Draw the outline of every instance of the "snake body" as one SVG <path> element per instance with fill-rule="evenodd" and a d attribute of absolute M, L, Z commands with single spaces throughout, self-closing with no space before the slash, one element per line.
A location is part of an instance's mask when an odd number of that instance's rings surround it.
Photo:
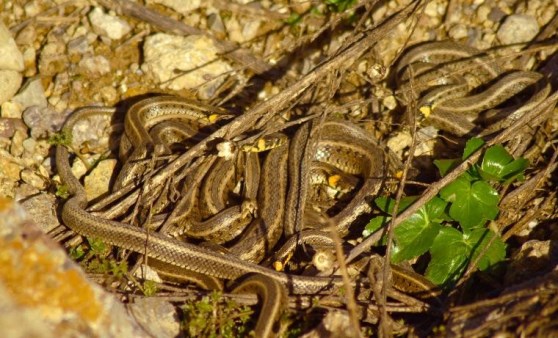
<path fill-rule="evenodd" d="M 340 276 L 317 277 L 286 274 L 257 264 L 275 245 L 283 232 L 282 224 L 286 210 L 286 197 L 289 184 L 288 172 L 294 164 L 288 161 L 290 150 L 301 146 L 287 142 L 266 152 L 260 174 L 257 161 L 247 161 L 243 175 L 244 191 L 240 198 L 257 198 L 257 216 L 244 231 L 230 229 L 222 224 L 230 224 L 246 216 L 242 206 L 227 206 L 223 196 L 224 189 L 230 189 L 230 168 L 221 169 L 227 175 L 216 174 L 215 183 L 202 183 L 205 172 L 215 164 L 216 156 L 202 157 L 197 165 L 177 175 L 166 184 L 156 186 L 158 192 L 148 191 L 145 198 L 159 205 L 156 210 L 167 210 L 173 203 L 171 198 L 162 195 L 179 188 L 178 181 L 185 183 L 180 197 L 163 228 L 170 223 L 182 224 L 185 237 L 190 233 L 202 236 L 204 231 L 214 231 L 216 225 L 222 226 L 222 230 L 217 229 L 213 236 L 222 239 L 225 233 L 242 233 L 240 239 L 229 248 L 230 253 L 223 253 L 171 237 L 165 234 L 94 214 L 87 210 L 88 204 L 84 188 L 71 171 L 68 149 L 62 145 L 56 146 L 56 162 L 59 174 L 71 195 L 62 208 L 62 220 L 66 225 L 79 234 L 145 255 L 168 276 L 176 276 L 176 268 L 186 273 L 233 281 L 245 275 L 255 274 L 245 286 L 241 285 L 235 288 L 235 292 L 252 289 L 259 294 L 266 294 L 264 301 L 268 308 L 284 308 L 284 291 L 272 291 L 276 284 L 293 294 L 314 295 L 341 288 L 343 284 Z M 176 130 L 189 121 L 199 122 L 203 120 L 199 113 L 207 107 L 165 96 L 136 104 L 126 115 L 126 132 L 121 149 L 126 161 L 118 178 L 117 191 L 123 191 L 122 196 L 135 189 L 129 187 L 148 179 L 147 164 L 152 163 L 151 170 L 160 171 L 166 169 L 157 158 L 149 159 L 150 154 L 161 141 L 164 150 L 158 155 L 171 156 L 172 152 L 171 142 L 190 137 L 191 131 L 180 132 Z M 320 128 L 321 134 L 316 155 L 311 157 L 311 161 L 324 161 L 340 170 L 363 176 L 364 182 L 356 194 L 359 200 L 349 202 L 348 206 L 332 218 L 344 233 L 355 218 L 369 208 L 363 197 L 376 193 L 377 185 L 370 176 L 381 177 L 382 152 L 372 137 L 359 127 L 348 122 L 326 121 Z M 90 107 L 75 111 L 64 124 L 64 131 L 71 133 L 76 121 L 98 115 L 112 116 L 114 109 Z M 206 221 L 192 221 L 191 215 L 200 196 L 196 189 L 205 190 L 215 215 Z M 121 215 L 134 203 L 132 198 L 128 198 L 127 207 L 113 207 L 112 215 Z M 352 165 L 346 154 L 357 155 L 357 161 Z M 269 327 L 265 326 L 256 329 L 267 334 Z M 241 156 L 250 159 L 258 156 L 247 153 Z M 270 317 L 277 317 L 276 309 Z"/>
<path fill-rule="evenodd" d="M 397 92 L 402 102 L 408 104 L 418 97 L 417 106 L 425 116 L 428 122 L 438 128 L 458 136 L 464 136 L 478 129 L 476 123 L 486 118 L 482 113 L 486 112 L 491 118 L 483 135 L 495 132 L 509 125 L 529 107 L 537 106 L 549 95 L 550 87 L 543 75 L 534 71 L 505 71 L 500 68 L 491 56 L 476 49 L 449 41 L 438 41 L 425 43 L 411 48 L 401 57 L 396 68 L 396 76 L 399 84 Z M 502 108 L 500 106 L 510 101 L 530 88 L 527 104 L 513 105 Z"/>

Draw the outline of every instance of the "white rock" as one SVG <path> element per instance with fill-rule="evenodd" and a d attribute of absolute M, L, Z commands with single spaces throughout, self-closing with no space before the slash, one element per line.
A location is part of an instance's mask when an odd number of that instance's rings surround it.
<path fill-rule="evenodd" d="M 190 0 L 186 1 L 182 0 L 150 0 L 146 3 L 157 3 L 170 8 L 182 14 L 186 14 L 200 7 L 201 5 L 201 0 Z"/>
<path fill-rule="evenodd" d="M 81 69 L 83 73 L 91 76 L 98 77 L 105 74 L 109 73 L 111 69 L 109 61 L 103 56 L 98 55 L 96 56 L 86 56 L 80 61 L 78 65 Z"/>
<path fill-rule="evenodd" d="M 0 70 L 0 104 L 1 104 L 11 99 L 18 90 L 22 82 L 22 75 L 18 71 L 10 70 Z"/>
<path fill-rule="evenodd" d="M 527 15 L 515 14 L 507 17 L 504 22 L 500 27 L 497 33 L 498 40 L 504 44 L 521 43 L 531 41 L 538 33 L 540 29 L 536 19 L 534 17 Z"/>
<path fill-rule="evenodd" d="M 159 82 L 163 88 L 168 88 L 174 90 L 197 89 L 200 97 L 206 99 L 212 96 L 215 90 L 226 78 L 222 75 L 231 71 L 232 67 L 217 56 L 218 50 L 211 39 L 203 36 L 191 36 L 185 37 L 159 33 L 146 38 L 144 46 L 144 63 L 141 69 Z"/>
<path fill-rule="evenodd" d="M 19 103 L 24 109 L 31 106 L 37 106 L 43 108 L 47 106 L 47 101 L 44 89 L 41 81 L 39 77 L 28 80 L 27 82 L 16 96 L 11 100 L 18 103 Z"/>
<path fill-rule="evenodd" d="M 88 15 L 89 19 L 94 31 L 98 34 L 109 38 L 115 40 L 121 39 L 124 36 L 131 31 L 131 27 L 126 21 L 119 18 L 115 16 L 109 14 L 105 14 L 101 8 L 96 7 Z"/>
<path fill-rule="evenodd" d="M 23 71 L 24 67 L 23 59 L 22 55 L 17 46 L 10 32 L 0 19 L 0 55 L 3 57 L 0 57 L 0 70 Z"/>

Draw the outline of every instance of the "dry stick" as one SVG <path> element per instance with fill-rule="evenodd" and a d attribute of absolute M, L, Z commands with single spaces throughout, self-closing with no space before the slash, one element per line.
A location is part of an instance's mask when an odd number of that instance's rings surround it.
<path fill-rule="evenodd" d="M 324 62 L 304 77 L 285 90 L 236 118 L 191 148 L 172 162 L 163 170 L 156 174 L 152 181 L 146 182 L 149 190 L 161 183 L 168 177 L 173 174 L 197 156 L 202 155 L 208 149 L 210 144 L 223 138 L 229 140 L 251 128 L 257 120 L 268 120 L 287 105 L 291 100 L 295 99 L 311 86 L 319 83 L 321 78 L 338 68 L 352 64 L 356 60 L 377 41 L 382 38 L 413 12 L 423 0 L 419 0 L 407 6 L 396 14 L 383 22 L 367 34 L 362 34 L 358 40 L 333 58 Z"/>
<path fill-rule="evenodd" d="M 358 312 L 358 308 L 355 300 L 355 296 L 354 289 L 352 285 L 348 274 L 347 265 L 344 259 L 343 249 L 341 243 L 341 239 L 334 224 L 330 220 L 329 225 L 331 236 L 335 245 L 335 250 L 345 290 L 345 297 L 347 304 L 347 308 L 351 325 L 357 337 L 361 338 L 363 337 L 360 325 Z"/>
<path fill-rule="evenodd" d="M 395 226 L 393 217 L 386 230 L 388 235 L 387 240 L 387 244 L 383 267 L 381 299 L 379 302 L 380 310 L 380 328 L 384 330 L 384 336 L 387 336 L 387 325 L 386 327 L 388 318 L 387 315 L 387 310 L 385 305 L 387 301 L 387 291 L 389 282 L 388 278 L 391 274 L 390 268 L 391 250 Z M 403 196 L 405 185 L 406 187 L 406 181 L 411 164 L 413 159 L 413 155 L 415 151 L 416 145 L 417 123 L 414 123 L 412 130 L 412 142 L 409 151 L 409 155 L 405 163 L 400 184 L 397 191 L 393 211 L 393 215 L 397 215 L 400 202 Z M 412 105 L 409 107 L 413 113 L 416 111 L 416 107 Z M 413 115 L 413 120 L 416 121 Z"/>
<path fill-rule="evenodd" d="M 558 100 L 558 92 L 556 92 L 532 110 L 528 112 L 510 126 L 468 157 L 466 160 L 423 192 L 420 198 L 394 219 L 392 225 L 394 229 L 420 209 L 424 205 L 439 193 L 440 190 L 448 184 L 452 182 L 460 175 L 470 168 L 473 164 L 477 162 L 481 155 L 488 147 L 505 142 L 510 138 L 516 135 L 516 132 L 536 119 L 537 115 L 553 104 L 555 105 Z M 382 237 L 383 230 L 380 229 L 366 239 L 361 243 L 351 250 L 347 258 L 347 262 L 354 260 L 357 256 L 366 251 L 378 241 Z"/>
<path fill-rule="evenodd" d="M 214 42 L 224 55 L 224 56 L 249 68 L 257 74 L 261 74 L 270 70 L 271 66 L 266 62 L 253 54 L 248 50 L 241 48 L 234 43 L 218 39 L 205 31 L 196 28 L 147 8 L 140 4 L 125 0 L 116 1 L 114 0 L 99 0 L 100 4 L 115 11 L 148 23 L 166 32 L 178 35 L 203 35 L 210 38 Z"/>

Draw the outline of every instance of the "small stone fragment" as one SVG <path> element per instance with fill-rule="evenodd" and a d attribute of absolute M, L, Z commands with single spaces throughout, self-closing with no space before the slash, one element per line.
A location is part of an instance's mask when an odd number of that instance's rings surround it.
<path fill-rule="evenodd" d="M 105 14 L 101 8 L 96 7 L 88 15 L 89 19 L 94 31 L 98 34 L 109 38 L 113 40 L 118 40 L 120 39 L 131 31 L 131 27 L 126 21 L 119 18 L 113 15 Z"/>
<path fill-rule="evenodd" d="M 78 65 L 80 68 L 81 73 L 90 77 L 96 78 L 109 73 L 111 69 L 109 61 L 103 56 L 86 56 L 80 61 Z"/>

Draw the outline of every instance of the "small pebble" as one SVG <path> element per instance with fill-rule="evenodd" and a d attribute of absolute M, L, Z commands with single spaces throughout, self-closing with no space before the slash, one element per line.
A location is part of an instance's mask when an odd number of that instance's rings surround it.
<path fill-rule="evenodd" d="M 105 14 L 101 8 L 96 7 L 89 13 L 88 17 L 91 24 L 95 33 L 113 40 L 119 40 L 131 31 L 131 27 L 126 21 L 115 16 L 109 14 Z"/>

